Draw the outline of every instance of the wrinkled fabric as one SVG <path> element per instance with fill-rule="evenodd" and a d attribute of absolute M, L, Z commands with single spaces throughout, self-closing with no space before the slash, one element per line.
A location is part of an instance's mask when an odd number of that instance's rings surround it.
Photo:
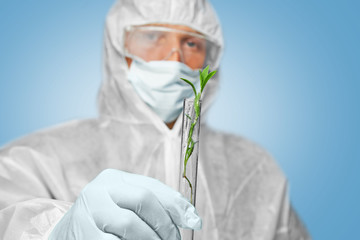
<path fill-rule="evenodd" d="M 106 22 L 104 52 L 104 78 L 98 97 L 99 118 L 74 121 L 41 131 L 18 140 L 2 148 L 0 154 L 0 239 L 46 239 L 56 224 L 77 198 L 81 190 L 104 169 L 111 168 L 156 178 L 174 189 L 178 189 L 179 169 L 181 116 L 170 131 L 162 120 L 138 96 L 126 78 L 128 72 L 123 49 L 123 31 L 126 26 L 153 23 L 169 23 L 186 25 L 210 37 L 223 48 L 223 40 L 220 25 L 212 8 L 208 2 L 203 0 L 118 0 L 109 13 Z M 289 202 L 287 180 L 272 158 L 261 148 L 245 139 L 213 130 L 206 125 L 206 113 L 214 98 L 219 82 L 218 73 L 217 76 L 208 83 L 203 98 L 198 177 L 197 210 L 203 221 L 203 229 L 195 232 L 195 239 L 309 239 L 308 235 Z M 214 63 L 211 70 L 218 70 L 218 64 Z"/>

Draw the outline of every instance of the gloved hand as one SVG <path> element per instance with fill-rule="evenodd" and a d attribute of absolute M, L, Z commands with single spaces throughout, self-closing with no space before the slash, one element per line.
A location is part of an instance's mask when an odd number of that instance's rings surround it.
<path fill-rule="evenodd" d="M 94 180 L 87 184 L 74 204 L 58 223 L 53 230 L 49 238 L 51 240 L 83 240 L 116 240 L 114 239 L 139 240 L 161 239 L 165 240 L 181 239 L 177 226 L 197 230 L 201 228 L 201 220 L 198 216 L 194 207 L 179 193 L 157 180 L 152 178 L 111 169 L 107 169 L 100 173 Z"/>

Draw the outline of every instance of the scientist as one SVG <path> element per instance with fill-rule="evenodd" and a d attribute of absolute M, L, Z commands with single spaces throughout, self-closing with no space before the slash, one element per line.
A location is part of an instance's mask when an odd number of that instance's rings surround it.
<path fill-rule="evenodd" d="M 198 70 L 209 64 L 212 71 L 218 69 L 224 43 L 220 25 L 216 15 L 210 4 L 204 0 L 118 0 L 107 16 L 104 42 L 104 79 L 98 96 L 99 114 L 98 119 L 77 120 L 27 136 L 2 148 L 0 154 L 0 239 L 138 239 L 180 239 L 179 228 L 195 229 L 195 239 L 309 239 L 308 234 L 289 203 L 286 178 L 271 157 L 262 149 L 246 139 L 212 130 L 206 124 L 206 114 L 214 98 L 219 82 L 219 74 L 209 81 L 203 97 L 199 165 L 197 206 L 196 210 L 178 191 L 182 99 L 192 96 L 192 89 L 178 78 L 183 77 L 198 85 Z"/>

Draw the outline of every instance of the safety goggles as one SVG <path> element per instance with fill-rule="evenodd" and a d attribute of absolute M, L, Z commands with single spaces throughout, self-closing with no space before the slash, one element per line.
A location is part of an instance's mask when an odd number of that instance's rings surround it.
<path fill-rule="evenodd" d="M 193 69 L 198 69 L 210 64 L 212 66 L 217 64 L 220 47 L 203 35 L 195 32 L 186 31 L 168 27 L 160 26 L 128 26 L 125 31 L 125 47 L 124 47 L 126 56 L 133 58 L 140 58 L 146 61 L 153 61 L 166 60 L 181 61 Z"/>

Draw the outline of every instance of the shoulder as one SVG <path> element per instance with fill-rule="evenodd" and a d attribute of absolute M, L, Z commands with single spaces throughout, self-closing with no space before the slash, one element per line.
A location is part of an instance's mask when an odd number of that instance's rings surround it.
<path fill-rule="evenodd" d="M 0 154 L 5 154 L 15 148 L 22 147 L 30 148 L 45 153 L 49 151 L 49 149 L 59 149 L 66 146 L 66 145 L 71 146 L 75 142 L 85 142 L 91 139 L 96 139 L 92 137 L 97 134 L 99 126 L 99 121 L 96 119 L 83 119 L 81 120 L 75 120 L 59 124 L 48 128 L 42 129 L 19 138 L 5 145 L 0 148 Z"/>

